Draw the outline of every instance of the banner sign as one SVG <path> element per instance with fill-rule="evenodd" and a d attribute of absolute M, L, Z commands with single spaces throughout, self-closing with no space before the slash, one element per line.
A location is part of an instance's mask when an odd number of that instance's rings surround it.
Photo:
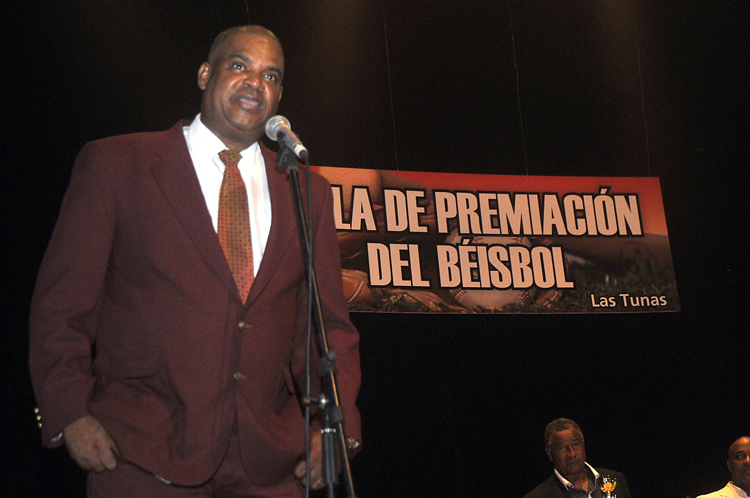
<path fill-rule="evenodd" d="M 331 182 L 343 269 L 344 287 L 351 311 L 481 313 L 545 313 L 659 312 L 680 310 L 660 187 L 658 178 L 556 177 L 456 174 L 317 167 L 318 171 Z"/>

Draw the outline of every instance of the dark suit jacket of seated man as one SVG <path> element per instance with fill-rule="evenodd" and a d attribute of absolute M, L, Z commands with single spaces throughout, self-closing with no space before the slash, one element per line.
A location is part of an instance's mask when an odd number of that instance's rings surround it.
<path fill-rule="evenodd" d="M 533 490 L 527 494 L 524 498 L 568 498 L 575 495 L 569 494 L 566 488 L 557 476 L 557 474 L 553 472 L 551 476 Z M 593 497 L 604 496 L 599 489 L 598 484 L 602 477 L 611 476 L 615 478 L 618 483 L 614 492 L 618 498 L 631 498 L 627 481 L 625 477 L 622 473 L 603 468 L 599 468 L 595 469 L 600 476 L 597 482 L 596 490 L 590 495 Z"/>

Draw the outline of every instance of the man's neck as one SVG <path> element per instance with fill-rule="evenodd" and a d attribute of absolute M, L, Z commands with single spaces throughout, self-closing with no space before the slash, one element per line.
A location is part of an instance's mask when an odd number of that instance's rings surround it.
<path fill-rule="evenodd" d="M 584 470 L 578 474 L 568 475 L 564 476 L 574 487 L 588 492 L 589 482 L 588 473 L 584 467 Z"/>
<path fill-rule="evenodd" d="M 744 491 L 747 496 L 750 496 L 750 484 L 738 484 L 731 481 L 734 486 Z"/>
<path fill-rule="evenodd" d="M 586 465 L 583 470 L 578 473 L 565 475 L 561 473 L 555 468 L 555 471 L 559 477 L 561 477 L 576 488 L 586 491 L 588 491 L 589 483 L 589 475 L 588 468 Z"/>

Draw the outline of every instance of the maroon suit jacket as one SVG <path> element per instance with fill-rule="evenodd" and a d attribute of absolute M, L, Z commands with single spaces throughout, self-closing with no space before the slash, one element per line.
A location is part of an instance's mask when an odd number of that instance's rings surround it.
<path fill-rule="evenodd" d="M 261 485 L 274 483 L 290 474 L 297 458 L 304 453 L 304 422 L 296 394 L 304 384 L 304 350 L 307 283 L 287 173 L 274 165 L 275 156 L 263 146 L 273 213 L 272 225 L 265 253 L 246 305 L 242 303 L 212 224 L 188 151 L 181 122 L 165 132 L 143 133 L 110 138 L 87 144 L 79 154 L 51 241 L 42 263 L 32 304 L 30 327 L 30 368 L 41 417 L 43 442 L 48 445 L 65 426 L 84 415 L 93 414 L 111 434 L 124 459 L 175 483 L 193 485 L 206 481 L 218 467 L 227 447 L 236 412 L 243 461 L 251 478 Z M 318 175 L 313 175 L 314 227 L 317 276 L 331 348 L 338 352 L 337 375 L 348 435 L 360 438 L 360 421 L 355 402 L 360 383 L 358 334 L 350 322 L 342 290 L 340 260 L 334 225 L 330 184 Z"/>

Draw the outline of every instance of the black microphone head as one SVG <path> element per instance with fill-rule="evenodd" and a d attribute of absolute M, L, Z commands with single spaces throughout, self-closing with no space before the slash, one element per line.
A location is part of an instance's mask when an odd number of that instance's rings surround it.
<path fill-rule="evenodd" d="M 267 122 L 265 128 L 266 135 L 272 140 L 277 141 L 278 139 L 278 135 L 279 127 L 285 126 L 290 129 L 291 129 L 290 123 L 288 119 L 281 115 L 277 115 L 270 118 Z"/>

